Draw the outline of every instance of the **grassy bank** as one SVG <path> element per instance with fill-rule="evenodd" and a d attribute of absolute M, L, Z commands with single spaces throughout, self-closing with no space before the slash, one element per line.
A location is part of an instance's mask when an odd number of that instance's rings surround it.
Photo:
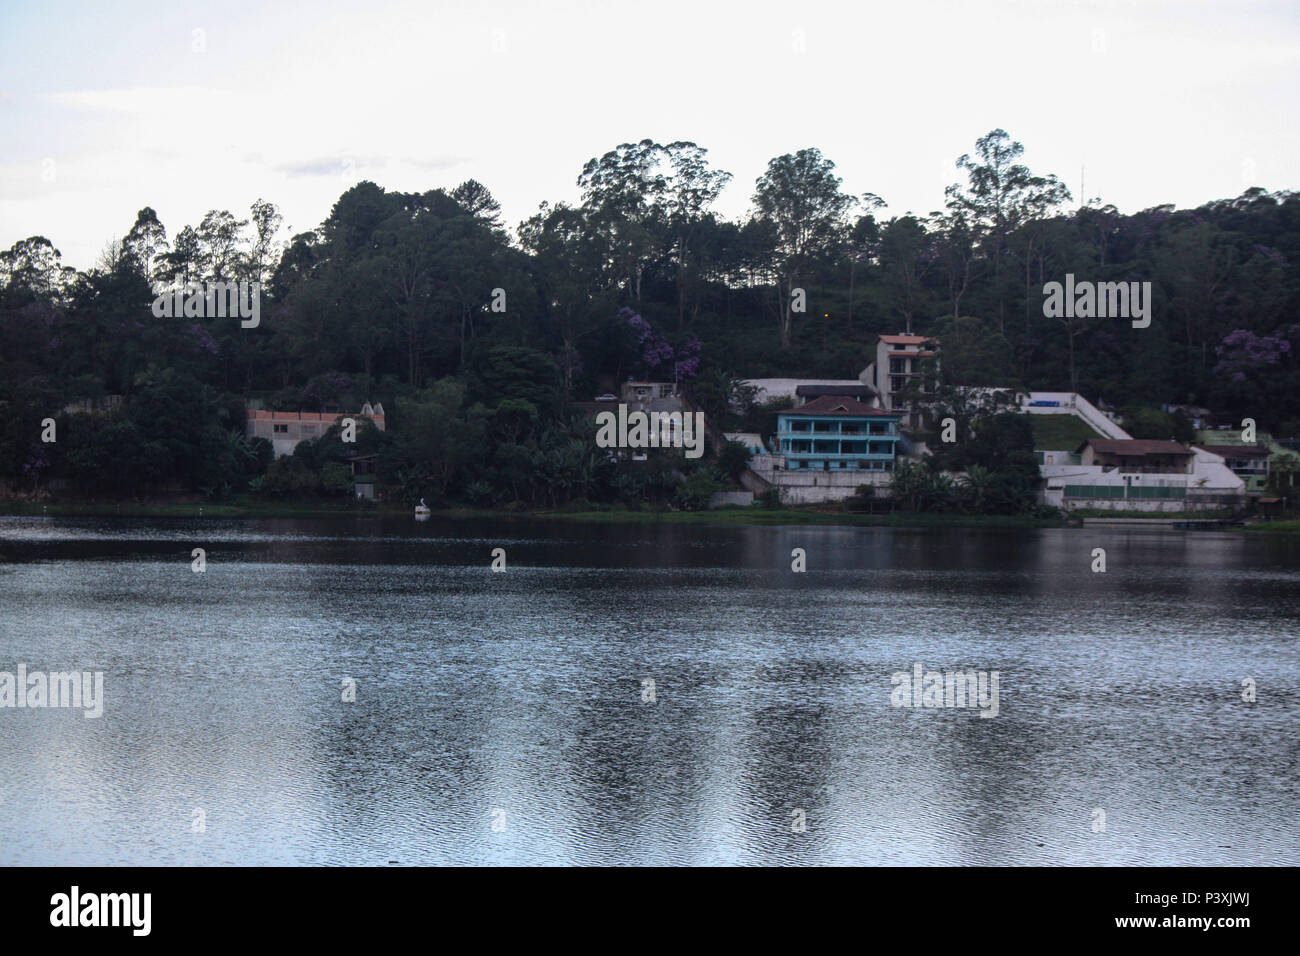
<path fill-rule="evenodd" d="M 1176 511 L 1146 512 L 1136 511 L 1126 512 L 1095 508 L 1075 509 L 1070 512 L 1071 517 L 1113 519 L 1118 521 L 1143 519 L 1178 520 L 1212 520 L 1219 521 L 1232 519 L 1236 513 L 1229 509 L 1190 511 Z"/>
<path fill-rule="evenodd" d="M 1254 533 L 1300 533 L 1300 520 L 1282 520 L 1261 522 L 1248 526 L 1242 530 Z"/>
<path fill-rule="evenodd" d="M 1065 524 L 1062 520 L 1014 516 L 989 516 L 915 513 L 869 514 L 790 508 L 769 509 L 759 508 L 729 508 L 702 512 L 636 511 L 607 511 L 556 513 L 545 516 L 580 522 L 651 523 L 718 525 L 829 525 L 905 527 L 1026 528 L 1060 527 Z"/>
<path fill-rule="evenodd" d="M 1042 528 L 1066 526 L 1064 520 L 1021 516 L 994 516 L 916 513 L 868 514 L 809 508 L 729 508 L 699 512 L 619 509 L 575 511 L 515 511 L 458 507 L 433 510 L 432 517 L 457 520 L 541 519 L 584 523 L 717 525 L 750 526 L 800 525 L 875 526 L 910 528 Z M 168 502 L 78 502 L 41 505 L 24 502 L 0 502 L 0 515 L 91 517 L 151 517 L 232 519 L 264 518 L 410 517 L 411 509 L 396 505 L 360 505 L 350 500 L 265 501 L 248 497 L 222 503 Z M 1075 517 L 1099 517 L 1122 523 L 1126 518 L 1211 519 L 1227 516 L 1204 512 L 1125 515 L 1107 510 L 1075 511 Z M 1279 520 L 1259 523 L 1235 530 L 1275 534 L 1300 533 L 1300 520 Z"/>
<path fill-rule="evenodd" d="M 526 518 L 593 523 L 647 523 L 719 525 L 832 525 L 914 527 L 1021 528 L 1060 527 L 1061 520 L 1014 516 L 988 516 L 910 513 L 868 514 L 806 508 L 765 508 L 753 507 L 694 512 L 651 509 L 637 510 L 619 509 L 576 511 L 520 511 L 455 508 L 433 510 L 432 517 L 461 520 Z M 350 501 L 264 501 L 253 499 L 238 499 L 224 503 L 165 502 L 125 503 L 87 502 L 48 504 L 17 502 L 0 503 L 0 514 L 34 516 L 220 518 L 403 517 L 411 516 L 411 510 L 402 506 L 359 505 Z"/>
<path fill-rule="evenodd" d="M 359 507 L 350 502 L 318 501 L 264 501 L 239 499 L 228 503 L 157 502 L 86 502 L 39 504 L 24 502 L 6 502 L 0 505 L 0 514 L 33 516 L 130 517 L 227 518 L 274 517 L 334 517 L 409 514 L 406 508 Z"/>

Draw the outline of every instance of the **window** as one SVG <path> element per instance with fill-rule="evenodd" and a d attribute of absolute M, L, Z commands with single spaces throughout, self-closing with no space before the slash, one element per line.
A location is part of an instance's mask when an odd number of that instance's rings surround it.
<path fill-rule="evenodd" d="M 891 358 L 890 363 L 890 373 L 904 373 L 907 371 L 906 364 L 906 359 L 898 358 Z"/>
<path fill-rule="evenodd" d="M 288 424 L 275 424 L 273 427 L 274 433 L 279 434 L 288 434 Z"/>

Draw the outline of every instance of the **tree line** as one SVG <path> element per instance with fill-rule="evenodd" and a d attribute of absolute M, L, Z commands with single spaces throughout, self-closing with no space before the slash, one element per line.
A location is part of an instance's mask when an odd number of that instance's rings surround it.
<path fill-rule="evenodd" d="M 48 238 L 31 236 L 0 255 L 0 479 L 26 493 L 59 478 L 75 487 L 120 495 L 165 486 L 210 494 L 339 492 L 341 457 L 271 466 L 267 450 L 242 437 L 245 400 L 284 410 L 353 411 L 378 400 L 390 411 L 380 476 L 407 494 L 502 504 L 675 499 L 688 478 L 696 491 L 726 482 L 730 468 L 716 461 L 647 478 L 654 465 L 633 472 L 587 457 L 592 437 L 574 401 L 588 400 L 632 377 L 678 382 L 712 420 L 733 427 L 754 419 L 737 380 L 765 376 L 856 377 L 878 333 L 908 331 L 941 339 L 943 384 L 1073 390 L 1115 406 L 1202 405 L 1286 435 L 1300 434 L 1296 256 L 1300 255 L 1300 197 L 1257 189 L 1187 211 L 1161 205 L 1128 215 L 1095 200 L 1078 203 L 1058 177 L 1029 170 L 1013 137 L 994 129 L 957 160 L 939 211 L 884 216 L 881 196 L 846 193 L 833 161 L 812 147 L 774 158 L 752 188 L 752 210 L 733 222 L 712 209 L 730 179 L 696 143 L 624 143 L 581 166 L 576 203 L 548 203 L 510 232 L 489 189 L 472 179 L 453 188 L 403 194 L 365 181 L 343 192 L 319 228 L 283 239 L 278 208 L 260 198 L 243 217 L 218 209 L 171 235 L 148 206 L 90 269 L 71 269 Z M 1068 273 L 1094 281 L 1151 281 L 1154 321 L 1144 330 L 1118 320 L 1043 315 L 1043 285 Z M 191 282 L 262 282 L 261 326 L 241 329 L 238 317 L 154 318 L 153 297 Z M 62 427 L 58 443 L 40 443 L 41 422 L 53 416 Z M 110 413 L 81 411 L 106 396 L 123 396 Z"/>

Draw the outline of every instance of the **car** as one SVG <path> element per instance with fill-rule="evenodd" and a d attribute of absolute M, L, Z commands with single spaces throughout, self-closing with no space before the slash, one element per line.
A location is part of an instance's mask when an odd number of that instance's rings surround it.
<path fill-rule="evenodd" d="M 617 396 L 610 393 L 606 393 L 596 397 L 594 401 L 601 402 L 610 402 L 617 401 Z"/>

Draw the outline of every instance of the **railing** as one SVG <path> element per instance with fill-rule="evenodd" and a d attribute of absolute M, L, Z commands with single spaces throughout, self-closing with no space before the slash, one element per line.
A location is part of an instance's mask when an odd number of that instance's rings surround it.
<path fill-rule="evenodd" d="M 893 460 L 897 457 L 893 452 L 844 453 L 815 451 L 798 451 L 782 449 L 780 453 L 785 458 L 806 458 L 848 460 L 870 460 L 874 461 Z"/>
<path fill-rule="evenodd" d="M 805 439 L 831 435 L 836 436 L 845 436 L 859 438 L 878 438 L 887 439 L 900 437 L 900 431 L 896 429 L 887 431 L 868 431 L 870 432 L 793 430 L 788 428 L 783 430 L 778 428 L 777 437 L 805 438 Z"/>

